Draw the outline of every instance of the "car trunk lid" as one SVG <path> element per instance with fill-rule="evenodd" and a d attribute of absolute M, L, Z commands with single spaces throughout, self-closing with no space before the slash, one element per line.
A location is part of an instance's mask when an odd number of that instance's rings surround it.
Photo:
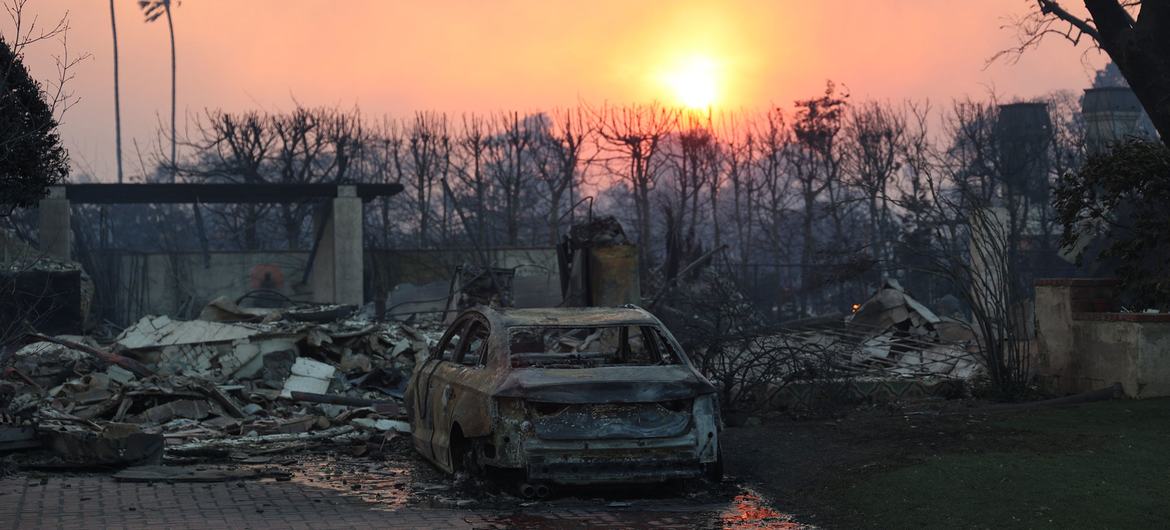
<path fill-rule="evenodd" d="M 534 402 L 568 404 L 609 404 L 654 403 L 693 398 L 697 395 L 715 392 L 713 386 L 687 366 L 674 365 L 670 366 L 630 366 L 560 369 L 525 368 L 512 370 L 497 388 L 495 397 L 516 398 Z"/>

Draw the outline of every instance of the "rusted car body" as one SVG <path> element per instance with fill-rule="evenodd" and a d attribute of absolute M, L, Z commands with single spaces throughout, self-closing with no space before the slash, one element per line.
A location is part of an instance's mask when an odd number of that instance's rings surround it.
<path fill-rule="evenodd" d="M 406 393 L 415 448 L 444 471 L 514 470 L 530 483 L 575 484 L 625 482 L 651 482 L 722 474 L 716 389 L 694 368 L 675 339 L 655 317 L 634 305 L 616 308 L 575 308 L 500 310 L 478 307 L 460 314 L 425 361 L 417 364 Z"/>

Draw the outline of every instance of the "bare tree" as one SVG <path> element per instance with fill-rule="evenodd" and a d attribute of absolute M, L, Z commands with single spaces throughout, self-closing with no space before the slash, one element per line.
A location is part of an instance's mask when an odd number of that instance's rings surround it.
<path fill-rule="evenodd" d="M 325 135 L 322 131 L 321 114 L 299 106 L 290 113 L 273 115 L 267 120 L 273 136 L 273 154 L 274 172 L 279 182 L 284 184 L 307 183 L 319 180 L 317 173 L 320 158 L 324 156 L 327 144 Z M 279 205 L 280 215 L 288 248 L 293 249 L 300 248 L 301 232 L 308 205 L 303 203 L 290 203 L 286 202 Z"/>
<path fill-rule="evenodd" d="M 924 213 L 932 219 L 928 226 L 934 232 L 928 244 L 914 249 L 927 263 L 926 272 L 944 279 L 954 286 L 956 294 L 972 314 L 971 324 L 978 343 L 978 355 L 988 374 L 992 387 L 1006 397 L 1017 397 L 1026 392 L 1032 373 L 1032 359 L 1028 351 L 1027 314 L 1019 304 L 1027 299 L 1025 282 L 1016 253 L 1017 242 L 1013 241 L 1010 224 L 1004 209 L 991 207 L 979 197 L 971 195 L 971 188 L 956 187 L 948 190 L 944 182 L 928 177 L 925 187 L 930 198 L 930 208 Z"/>
<path fill-rule="evenodd" d="M 188 163 L 165 164 L 172 174 L 184 176 L 191 179 L 252 184 L 267 182 L 265 174 L 278 138 L 274 133 L 269 116 L 255 112 L 249 112 L 237 115 L 218 111 L 206 110 L 202 118 L 195 120 L 196 139 L 184 141 L 197 155 L 196 159 Z M 247 204 L 243 205 L 229 205 L 211 210 L 225 225 L 234 227 L 229 233 L 237 238 L 236 243 L 243 249 L 257 249 L 260 242 L 258 226 L 267 209 L 266 205 Z"/>
<path fill-rule="evenodd" d="M 388 183 L 402 183 L 403 179 L 402 166 L 401 162 L 405 143 L 403 127 L 399 121 L 384 116 L 369 140 L 373 144 L 367 151 L 369 158 L 374 166 L 374 178 L 377 182 Z M 399 223 L 391 218 L 392 206 L 391 197 L 381 197 L 379 212 L 380 215 L 382 243 L 385 248 L 389 248 L 391 244 L 391 235 Z M 395 206 L 400 201 L 394 201 Z"/>
<path fill-rule="evenodd" d="M 667 183 L 672 192 L 664 197 L 661 204 L 665 221 L 664 235 L 666 248 L 663 270 L 667 280 L 674 280 L 682 267 L 702 255 L 703 250 L 697 226 L 704 215 L 705 198 L 704 189 L 709 190 L 718 183 L 718 144 L 706 117 L 691 113 L 680 113 L 676 114 L 675 131 L 665 144 L 666 159 L 671 170 Z"/>
<path fill-rule="evenodd" d="M 673 127 L 676 110 L 655 104 L 645 106 L 621 107 L 608 106 L 591 110 L 598 128 L 598 148 L 601 158 L 611 173 L 626 181 L 634 198 L 639 247 L 639 258 L 643 271 L 648 270 L 649 264 L 646 249 L 651 240 L 651 211 L 650 196 L 656 185 L 662 168 L 661 149 L 663 140 Z"/>
<path fill-rule="evenodd" d="M 841 241 L 843 234 L 843 226 L 840 199 L 834 195 L 839 189 L 842 159 L 839 143 L 846 104 L 846 100 L 836 92 L 836 87 L 829 81 L 822 97 L 798 101 L 796 117 L 792 125 L 792 132 L 795 142 L 785 152 L 787 160 L 799 189 L 798 193 L 803 202 L 801 233 L 802 237 L 801 272 L 802 310 L 809 309 L 809 293 L 814 286 L 811 281 L 818 245 L 815 229 L 816 218 L 822 194 L 829 194 L 828 210 L 832 219 L 836 240 Z"/>
<path fill-rule="evenodd" d="M 522 117 L 516 112 L 499 114 L 493 121 L 497 133 L 486 141 L 487 168 L 494 184 L 502 196 L 502 215 L 504 220 L 505 244 L 514 246 L 518 245 L 520 240 L 521 218 L 525 210 L 522 200 L 524 193 L 534 178 L 532 167 L 532 149 L 538 127 L 543 127 L 543 123 L 532 123 L 543 120 L 542 116 Z"/>
<path fill-rule="evenodd" d="M 943 118 L 946 135 L 951 141 L 946 153 L 939 153 L 942 167 L 946 169 L 954 182 L 965 191 L 966 196 L 972 197 L 983 203 L 988 203 L 1000 192 L 1001 176 L 999 145 L 995 136 L 995 127 L 999 117 L 998 101 L 993 97 L 989 101 L 982 101 L 969 98 L 954 101 Z"/>
<path fill-rule="evenodd" d="M 409 158 L 409 173 L 418 219 L 418 244 L 422 247 L 428 246 L 431 242 L 432 221 L 437 217 L 434 212 L 433 195 L 439 180 L 445 177 L 450 165 L 451 142 L 448 132 L 448 121 L 445 114 L 417 112 L 406 131 L 406 151 Z"/>
<path fill-rule="evenodd" d="M 759 179 L 752 165 L 757 154 L 757 146 L 751 123 L 732 115 L 725 116 L 722 125 L 723 131 L 721 135 L 723 158 L 723 167 L 722 172 L 730 186 L 732 206 L 730 214 L 735 232 L 734 236 L 737 244 L 738 258 L 741 268 L 739 273 L 742 280 L 748 277 L 748 266 L 754 255 L 752 251 L 755 245 L 755 219 L 756 195 L 760 189 Z"/>
<path fill-rule="evenodd" d="M 560 232 L 561 210 L 566 197 L 579 182 L 589 161 L 583 159 L 583 150 L 588 136 L 593 132 L 581 109 L 555 111 L 549 130 L 537 137 L 535 156 L 539 179 L 544 183 L 548 196 L 549 205 L 546 220 L 548 227 L 548 243 L 555 246 L 559 241 Z"/>
<path fill-rule="evenodd" d="M 860 191 L 865 200 L 868 213 L 868 243 L 873 260 L 880 263 L 888 259 L 888 241 L 887 228 L 890 221 L 890 211 L 888 199 L 888 189 L 902 164 L 901 155 L 906 132 L 906 117 L 902 110 L 875 102 L 868 102 L 852 108 L 845 118 L 845 135 L 849 153 L 847 184 Z"/>

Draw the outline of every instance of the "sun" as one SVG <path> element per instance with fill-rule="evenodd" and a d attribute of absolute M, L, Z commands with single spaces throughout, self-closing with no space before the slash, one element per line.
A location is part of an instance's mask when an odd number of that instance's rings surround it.
<path fill-rule="evenodd" d="M 706 109 L 715 104 L 718 97 L 719 66 L 712 58 L 702 55 L 693 55 L 679 61 L 665 76 L 665 81 L 678 103 L 692 109 Z"/>

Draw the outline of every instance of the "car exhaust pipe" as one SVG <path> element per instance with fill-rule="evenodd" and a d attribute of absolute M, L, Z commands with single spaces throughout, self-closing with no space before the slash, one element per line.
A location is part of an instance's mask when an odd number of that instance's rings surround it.
<path fill-rule="evenodd" d="M 529 483 L 522 483 L 519 488 L 519 492 L 523 498 L 528 499 L 534 499 L 537 495 L 537 487 Z"/>
<path fill-rule="evenodd" d="M 551 493 L 550 487 L 544 484 L 539 484 L 535 486 L 535 496 L 540 499 L 544 499 L 548 497 Z"/>

